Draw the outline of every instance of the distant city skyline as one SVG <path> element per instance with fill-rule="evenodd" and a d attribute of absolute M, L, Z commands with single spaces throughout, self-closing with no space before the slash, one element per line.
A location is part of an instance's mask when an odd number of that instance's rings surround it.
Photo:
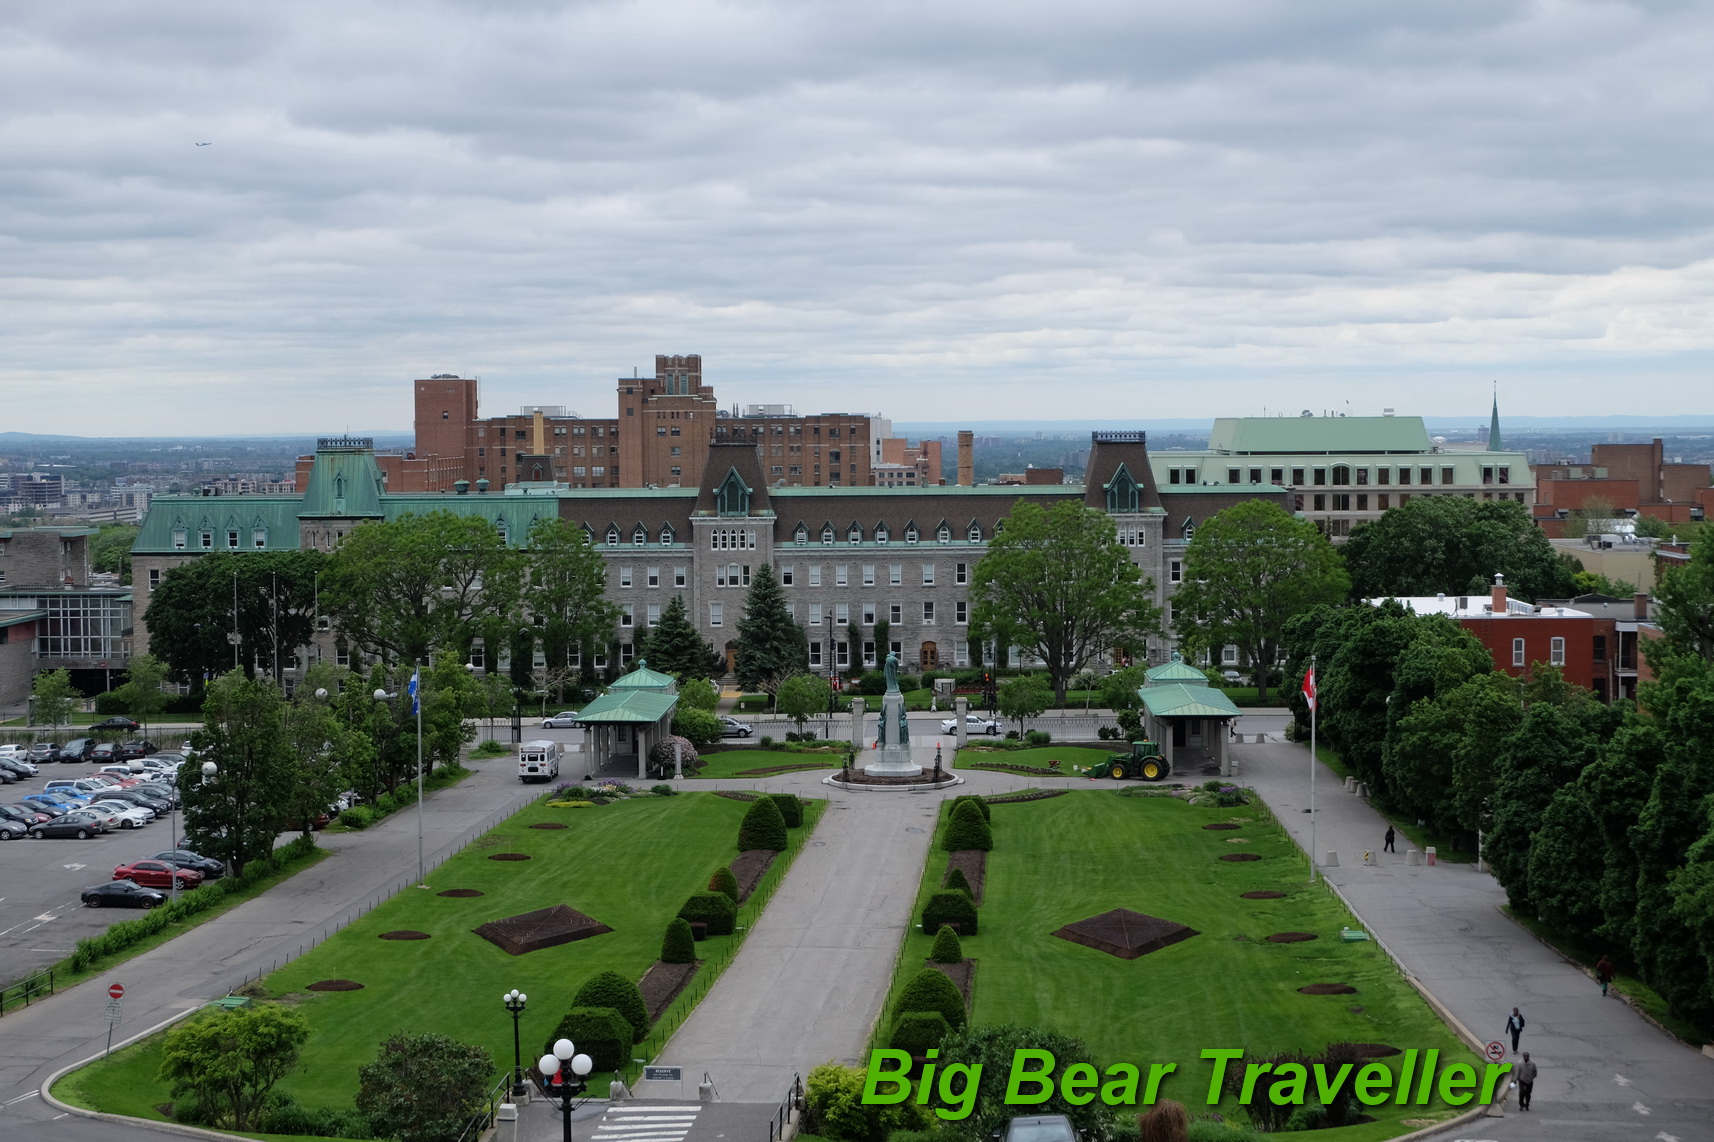
<path fill-rule="evenodd" d="M 1505 415 L 1673 415 L 1714 389 L 1714 228 L 1708 217 L 1714 8 L 1613 3 L 1422 0 L 1390 5 L 1104 0 L 806 6 L 782 1 L 391 5 L 369 0 L 219 7 L 165 0 L 144 8 L 33 3 L 11 13 L 0 53 L 7 159 L 0 189 L 0 430 L 191 435 L 326 431 L 409 422 L 408 382 L 440 371 L 482 376 L 484 408 L 551 402 L 599 416 L 611 406 L 613 380 L 665 353 L 701 353 L 721 401 L 873 413 L 911 422 L 1110 416 L 1118 421 L 1343 408 L 1479 416 L 1497 386 Z"/>

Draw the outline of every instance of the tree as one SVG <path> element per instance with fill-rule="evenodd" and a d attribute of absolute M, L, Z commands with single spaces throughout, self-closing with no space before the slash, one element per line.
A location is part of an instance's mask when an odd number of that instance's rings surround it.
<path fill-rule="evenodd" d="M 1141 707 L 1140 689 L 1147 681 L 1147 666 L 1137 665 L 1113 671 L 1101 677 L 1096 686 L 1098 701 L 1102 707 L 1113 711 L 1134 710 Z"/>
<path fill-rule="evenodd" d="M 1148 633 L 1158 628 L 1159 610 L 1151 600 L 1152 584 L 1140 574 L 1107 515 L 1069 500 L 1047 510 L 1020 499 L 973 570 L 970 588 L 973 632 L 1023 648 L 1045 663 L 1056 700 L 1062 703 L 1070 678 L 1096 656 L 1117 649 L 1141 649 Z"/>
<path fill-rule="evenodd" d="M 135 525 L 115 523 L 102 526 L 89 541 L 88 548 L 91 568 L 98 572 L 119 574 L 121 583 L 131 584 L 131 549 L 141 529 Z"/>
<path fill-rule="evenodd" d="M 1597 534 L 1612 523 L 1619 513 L 1611 501 L 1601 497 L 1588 497 L 1582 506 L 1569 512 L 1564 527 L 1564 535 L 1568 538 L 1582 538 L 1591 534 Z"/>
<path fill-rule="evenodd" d="M 1378 520 L 1358 526 L 1342 549 L 1354 598 L 1471 593 L 1485 591 L 1496 573 L 1503 574 L 1510 595 L 1521 599 L 1566 598 L 1573 594 L 1572 568 L 1560 558 L 1544 533 L 1532 521 L 1525 506 L 1514 501 L 1480 501 L 1457 496 L 1417 496 L 1404 506 L 1386 511 Z"/>
<path fill-rule="evenodd" d="M 861 629 L 854 620 L 847 623 L 845 632 L 848 662 L 848 679 L 855 682 L 864 671 Z"/>
<path fill-rule="evenodd" d="M 1688 563 L 1672 566 L 1663 573 L 1655 589 L 1655 596 L 1660 603 L 1657 617 L 1668 644 L 1678 652 L 1695 655 L 1705 661 L 1714 662 L 1714 539 L 1705 539 L 1692 545 Z"/>
<path fill-rule="evenodd" d="M 702 710 L 712 713 L 717 709 L 719 698 L 719 690 L 713 683 L 704 678 L 682 678 L 678 685 L 679 707 Z"/>
<path fill-rule="evenodd" d="M 681 703 L 675 708 L 670 733 L 684 738 L 695 746 L 711 745 L 721 741 L 723 734 L 723 728 L 718 716 L 709 710 L 685 706 Z"/>
<path fill-rule="evenodd" d="M 775 694 L 783 682 L 794 673 L 803 670 L 807 663 L 807 636 L 787 611 L 783 592 L 771 564 L 762 564 L 756 570 L 745 603 L 744 616 L 739 620 L 735 671 L 739 686 L 747 691 Z"/>
<path fill-rule="evenodd" d="M 472 704 L 480 695 L 480 686 L 457 653 L 450 649 L 442 649 L 435 654 L 431 666 L 424 672 L 421 690 L 424 745 L 425 777 L 438 764 L 445 766 L 458 764 L 461 750 L 476 737 L 476 728 L 465 719 Z"/>
<path fill-rule="evenodd" d="M 152 649 L 166 662 L 173 681 L 196 685 L 237 665 L 250 674 L 273 676 L 276 661 L 290 665 L 299 649 L 312 643 L 317 616 L 317 580 L 327 558 L 316 550 L 268 552 L 216 552 L 168 570 L 152 593 L 145 617 Z M 236 654 L 232 640 L 235 633 L 238 640 Z"/>
<path fill-rule="evenodd" d="M 282 732 L 284 700 L 278 689 L 265 679 L 247 678 L 236 669 L 209 683 L 203 709 L 204 728 L 192 735 L 193 746 L 204 763 L 211 761 L 219 768 L 215 776 L 204 781 L 198 765 L 187 765 L 178 775 L 186 829 L 197 852 L 229 862 L 237 874 L 249 860 L 269 854 L 289 808 L 297 769 Z"/>
<path fill-rule="evenodd" d="M 338 669 L 321 663 L 311 667 L 291 702 L 287 703 L 282 715 L 282 736 L 295 770 L 290 789 L 289 819 L 298 822 L 304 835 L 311 836 L 315 817 L 326 811 L 343 790 L 349 787 L 342 763 L 340 744 L 349 732 L 339 722 L 331 699 L 337 686 Z M 317 697 L 316 690 L 327 690 L 329 698 Z"/>
<path fill-rule="evenodd" d="M 33 719 L 48 726 L 57 726 L 69 721 L 75 702 L 84 696 L 72 686 L 68 670 L 62 668 L 57 670 L 37 673 L 32 685 Z"/>
<path fill-rule="evenodd" d="M 166 708 L 167 696 L 163 687 L 168 671 L 166 664 L 151 654 L 143 654 L 132 658 L 128 665 L 128 681 L 117 689 L 130 714 L 146 725 L 152 717 Z"/>
<path fill-rule="evenodd" d="M 890 651 L 890 621 L 884 618 L 878 618 L 873 627 L 873 640 L 875 648 L 875 661 L 878 666 L 884 663 Z"/>
<path fill-rule="evenodd" d="M 305 1014 L 271 1002 L 227 1010 L 211 1009 L 170 1029 L 162 1039 L 159 1079 L 168 1084 L 175 1101 L 192 1097 L 199 1107 L 238 1131 L 255 1130 L 257 1113 L 265 1107 L 276 1083 L 293 1069 L 311 1028 Z"/>
<path fill-rule="evenodd" d="M 1267 675 L 1276 660 L 1286 622 L 1318 606 L 1343 600 L 1350 586 L 1340 555 L 1313 523 L 1293 517 L 1278 506 L 1262 500 L 1246 500 L 1215 514 L 1197 528 L 1184 556 L 1184 581 L 1174 596 L 1175 631 L 1191 650 L 1214 650 L 1229 644 L 1237 646 L 1255 672 L 1259 701 L 1267 698 Z"/>
<path fill-rule="evenodd" d="M 1006 1103 L 1008 1076 L 1018 1049 L 1044 1050 L 1051 1054 L 1058 1074 L 1075 1064 L 1086 1064 L 1099 1073 L 1100 1069 L 1083 1041 L 1043 1027 L 971 1024 L 956 1030 L 940 1042 L 939 1061 L 942 1065 L 961 1064 L 971 1067 L 969 1074 L 980 1075 L 972 1112 L 958 1124 L 961 1134 L 976 1139 L 989 1138 L 1017 1112 L 1017 1107 Z M 1059 1085 L 1047 1100 L 1031 1107 L 1030 1114 L 1067 1115 L 1080 1138 L 1108 1138 L 1108 1110 L 1099 1099 L 1068 1101 Z M 930 1104 L 936 1107 L 944 1105 L 938 1099 Z"/>
<path fill-rule="evenodd" d="M 524 562 L 521 553 L 510 548 L 493 525 L 483 518 L 438 511 L 389 521 L 368 521 L 350 531 L 329 558 L 321 582 L 321 606 L 347 636 L 369 651 L 410 662 L 425 661 L 436 648 L 451 648 L 465 660 L 476 635 L 515 613 L 519 600 Z"/>
<path fill-rule="evenodd" d="M 664 607 L 658 624 L 649 631 L 646 642 L 639 652 L 647 658 L 651 669 L 677 676 L 682 679 L 707 679 L 723 675 L 726 669 L 724 660 L 707 640 L 703 639 L 689 619 L 683 595 L 675 595 Z"/>
<path fill-rule="evenodd" d="M 812 674 L 800 672 L 789 677 L 780 685 L 776 698 L 776 709 L 796 722 L 798 733 L 802 735 L 807 719 L 827 713 L 830 704 L 831 690 L 824 680 Z"/>
<path fill-rule="evenodd" d="M 359 1091 L 356 1097 L 356 1108 L 368 1116 L 376 1137 L 410 1139 L 414 1142 L 456 1142 L 481 1108 L 496 1067 L 486 1049 L 432 1033 L 412 1035 L 397 1032 L 381 1044 L 375 1061 L 358 1067 Z"/>
<path fill-rule="evenodd" d="M 1054 695 L 1040 675 L 1026 674 L 1003 679 L 999 685 L 997 702 L 1001 714 L 1016 721 L 1021 733 L 1026 719 L 1040 716 L 1051 705 Z"/>
<path fill-rule="evenodd" d="M 604 644 L 612 639 L 620 612 L 605 596 L 607 573 L 605 563 L 582 527 L 560 517 L 537 519 L 529 533 L 528 572 L 523 604 L 537 621 L 547 663 L 569 671 L 572 653 L 584 647 Z"/>

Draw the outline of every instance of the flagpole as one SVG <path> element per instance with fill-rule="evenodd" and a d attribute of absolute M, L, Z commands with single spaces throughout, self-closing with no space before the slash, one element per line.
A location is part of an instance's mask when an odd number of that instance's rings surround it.
<path fill-rule="evenodd" d="M 424 855 L 423 824 L 423 749 L 421 683 L 420 679 L 421 665 L 419 661 L 413 681 L 413 695 L 417 726 L 417 811 L 416 815 L 417 835 L 417 847 L 419 870 L 419 886 L 423 886 L 426 882 Z"/>
<path fill-rule="evenodd" d="M 1310 674 L 1311 745 L 1309 767 L 1310 791 L 1310 816 L 1309 879 L 1312 884 L 1316 881 L 1316 828 L 1315 805 L 1316 770 L 1317 766 L 1316 741 L 1318 698 L 1318 685 L 1315 680 L 1315 656 L 1311 655 Z"/>

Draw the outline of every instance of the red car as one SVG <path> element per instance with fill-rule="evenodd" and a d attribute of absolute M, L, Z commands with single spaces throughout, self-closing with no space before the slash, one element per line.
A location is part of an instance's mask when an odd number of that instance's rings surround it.
<path fill-rule="evenodd" d="M 118 866 L 113 873 L 112 880 L 128 880 L 145 887 L 170 888 L 176 875 L 180 889 L 188 889 L 200 886 L 203 880 L 202 874 L 191 870 L 178 868 L 164 861 L 150 859 L 136 861 L 129 865 Z"/>

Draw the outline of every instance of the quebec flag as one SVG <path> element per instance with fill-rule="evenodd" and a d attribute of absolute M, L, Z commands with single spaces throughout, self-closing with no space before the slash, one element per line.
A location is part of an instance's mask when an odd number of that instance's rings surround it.
<path fill-rule="evenodd" d="M 420 713 L 419 696 L 419 672 L 414 671 L 408 686 L 408 692 L 412 700 L 412 713 L 415 717 Z"/>

